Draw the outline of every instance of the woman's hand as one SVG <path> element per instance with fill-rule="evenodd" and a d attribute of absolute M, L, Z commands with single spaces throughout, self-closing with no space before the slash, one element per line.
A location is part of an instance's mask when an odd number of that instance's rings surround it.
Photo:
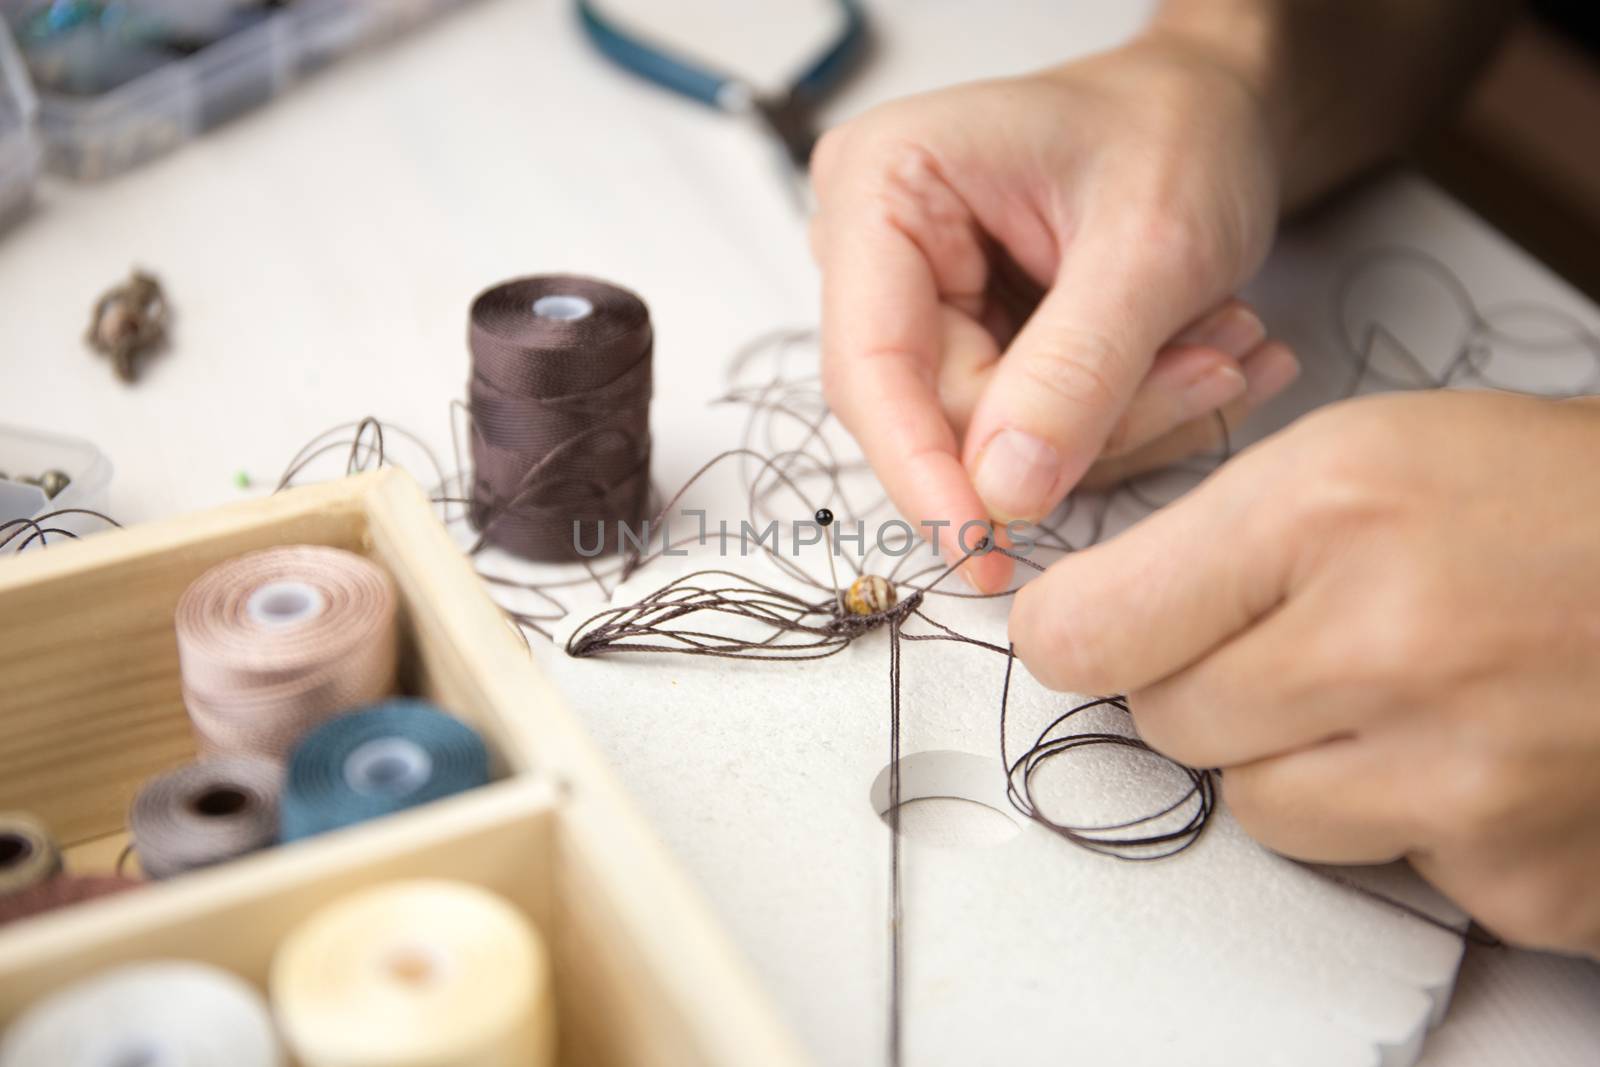
<path fill-rule="evenodd" d="M 1232 422 L 1292 382 L 1299 365 L 1249 309 L 1226 298 L 1262 261 L 1278 215 L 1276 172 L 1257 90 L 1224 54 L 1176 33 L 1153 32 L 1123 49 L 1030 77 L 960 87 L 886 105 L 825 136 L 812 167 L 820 206 L 812 236 L 824 283 L 824 385 L 831 407 L 859 441 L 899 509 L 914 523 L 946 521 L 940 547 L 959 556 L 956 534 L 967 522 L 1042 518 L 1103 457 L 1124 475 L 1213 445 L 1219 408 Z M 983 590 L 1003 586 L 1011 563 L 994 553 L 970 562 L 967 574 Z"/>
<path fill-rule="evenodd" d="M 1018 655 L 1042 683 L 1080 693 L 1127 692 L 1141 736 L 1160 751 L 1191 766 L 1220 767 L 1227 803 L 1247 830 L 1271 848 L 1301 859 L 1336 863 L 1377 862 L 1405 856 L 1447 895 L 1508 941 L 1600 954 L 1600 472 L 1600 400 L 1554 402 L 1485 392 L 1375 396 L 1329 407 L 1242 454 L 1191 494 L 1112 540 L 1061 560 L 1018 594 L 1010 625 Z"/>

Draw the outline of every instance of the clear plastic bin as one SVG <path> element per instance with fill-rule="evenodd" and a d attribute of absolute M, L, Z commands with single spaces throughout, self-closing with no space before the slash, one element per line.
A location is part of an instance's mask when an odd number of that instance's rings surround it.
<path fill-rule="evenodd" d="M 22 61 L 5 26 L 0 23 L 0 230 L 20 215 L 30 202 L 39 164 L 39 150 L 34 133 L 37 102 Z"/>
<path fill-rule="evenodd" d="M 7 478 L 0 485 L 0 524 L 19 518 L 30 518 L 65 509 L 85 509 L 106 514 L 112 470 L 111 461 L 94 445 L 80 438 L 0 425 L 0 470 Z M 47 525 L 82 537 L 109 528 L 105 522 L 90 515 L 66 515 L 51 520 Z M 19 481 L 23 476 L 37 477 L 51 470 L 60 470 L 71 480 L 53 499 L 43 499 L 42 491 Z M 0 549 L 0 555 L 14 553 L 26 539 L 26 533 Z M 0 541 L 12 531 L 0 532 Z"/>
<path fill-rule="evenodd" d="M 266 102 L 301 78 L 362 45 L 388 38 L 466 0 L 299 0 L 184 57 L 165 62 L 106 92 L 76 96 L 40 87 L 38 128 L 47 167 L 54 172 L 86 180 L 113 176 L 168 151 L 216 125 Z"/>

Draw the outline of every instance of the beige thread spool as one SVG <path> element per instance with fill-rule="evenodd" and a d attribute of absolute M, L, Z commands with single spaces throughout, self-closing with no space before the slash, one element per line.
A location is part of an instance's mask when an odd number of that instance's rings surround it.
<path fill-rule="evenodd" d="M 325 546 L 297 545 L 266 549 L 227 561 L 208 570 L 187 589 L 178 603 L 175 620 L 185 702 L 204 754 L 254 756 L 281 761 L 302 735 L 336 714 L 372 703 L 394 691 L 397 653 L 396 593 L 384 569 L 356 554 Z"/>
<path fill-rule="evenodd" d="M 271 845 L 277 840 L 283 769 L 278 765 L 264 760 L 236 757 L 194 762 L 146 782 L 135 798 L 128 821 L 141 868 L 151 879 L 163 879 L 191 870 L 232 859 Z"/>
<path fill-rule="evenodd" d="M 0 812 L 0 896 L 21 892 L 37 886 L 58 874 L 62 868 L 59 850 L 43 823 L 27 813 L 19 812 Z"/>
<path fill-rule="evenodd" d="M 551 1067 L 556 1047 L 549 960 L 544 941 L 524 916 L 506 900 L 472 884 L 442 880 L 420 879 L 392 882 L 346 896 L 313 915 L 288 935 L 273 960 L 270 981 L 272 1003 L 291 1051 L 307 1067 Z"/>

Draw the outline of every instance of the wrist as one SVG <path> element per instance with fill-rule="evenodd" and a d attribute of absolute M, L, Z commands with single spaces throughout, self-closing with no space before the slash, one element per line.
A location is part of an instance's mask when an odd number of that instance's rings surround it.
<path fill-rule="evenodd" d="M 1278 0 L 1167 0 L 1134 44 L 1179 52 L 1197 61 L 1205 62 L 1237 81 L 1252 97 L 1263 128 L 1267 131 L 1280 174 L 1284 168 L 1292 126 L 1292 86 L 1283 65 L 1285 28 Z"/>

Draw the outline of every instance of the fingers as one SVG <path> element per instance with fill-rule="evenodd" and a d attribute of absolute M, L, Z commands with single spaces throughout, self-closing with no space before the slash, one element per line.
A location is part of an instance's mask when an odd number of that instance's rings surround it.
<path fill-rule="evenodd" d="M 1321 744 L 1309 749 L 1225 769 L 1221 777 L 1224 801 L 1249 835 L 1273 851 L 1307 862 L 1345 864 L 1390 862 L 1409 853 L 1417 843 L 1417 829 L 1410 825 L 1402 795 L 1405 769 L 1394 765 L 1393 750 L 1351 738 Z"/>
<path fill-rule="evenodd" d="M 1010 620 L 1010 633 L 1019 657 L 1038 680 L 1053 688 L 1082 693 L 1124 692 L 1142 689 L 1185 668 L 1265 616 L 1285 596 L 1299 547 L 1284 509 L 1274 507 L 1282 476 L 1269 444 L 1247 451 L 1191 493 L 1110 540 L 1061 559 L 1017 593 Z"/>
<path fill-rule="evenodd" d="M 1141 383 L 1126 411 L 1110 432 L 1101 451 L 1102 457 L 1121 455 L 1147 445 L 1185 423 L 1211 413 L 1238 399 L 1248 391 L 1248 383 L 1240 363 L 1266 340 L 1266 328 L 1255 313 L 1237 301 L 1228 301 L 1157 353 L 1149 373 Z"/>
<path fill-rule="evenodd" d="M 1284 606 L 1256 627 L 1224 643 L 1194 665 L 1127 694 L 1141 737 L 1161 752 L 1191 767 L 1228 767 L 1247 764 L 1303 749 L 1363 729 L 1379 709 L 1371 691 L 1344 685 L 1336 669 L 1330 669 L 1318 638 L 1327 628 L 1326 612 L 1298 601 Z"/>
<path fill-rule="evenodd" d="M 1079 482 L 1076 488 L 1096 490 L 1112 487 L 1137 476 L 1164 468 L 1195 455 L 1218 450 L 1226 444 L 1223 425 L 1231 429 L 1239 426 L 1254 411 L 1284 391 L 1298 378 L 1301 366 L 1292 351 L 1280 342 L 1268 341 L 1243 358 L 1239 365 L 1246 382 L 1245 393 L 1219 409 L 1192 418 L 1159 437 L 1120 455 L 1104 457 L 1096 462 Z"/>
<path fill-rule="evenodd" d="M 1080 238 L 1065 260 L 1054 284 L 1000 362 L 974 414 L 963 453 L 978 495 L 996 520 L 1038 520 L 1050 511 L 1091 464 L 1137 391 L 1158 349 L 1183 325 L 1185 294 L 1167 290 L 1163 271 L 1108 237 Z"/>
<path fill-rule="evenodd" d="M 868 202 L 848 198 L 830 207 L 835 214 L 816 241 L 823 269 L 823 373 L 829 405 L 858 441 L 896 506 L 911 523 L 945 522 L 939 541 L 941 553 L 952 559 L 962 553 L 956 534 L 966 523 L 988 518 L 959 459 L 957 436 L 945 417 L 934 385 L 942 342 L 939 281 L 919 245 Z M 969 561 L 968 576 L 980 589 L 1002 589 L 1009 577 L 1011 562 L 996 553 Z"/>
<path fill-rule="evenodd" d="M 963 439 L 983 392 L 991 378 L 1000 355 L 1000 350 L 992 332 L 975 320 L 954 308 L 945 307 L 942 312 L 944 331 L 943 357 L 939 365 L 937 389 L 941 405 L 958 439 Z"/>

